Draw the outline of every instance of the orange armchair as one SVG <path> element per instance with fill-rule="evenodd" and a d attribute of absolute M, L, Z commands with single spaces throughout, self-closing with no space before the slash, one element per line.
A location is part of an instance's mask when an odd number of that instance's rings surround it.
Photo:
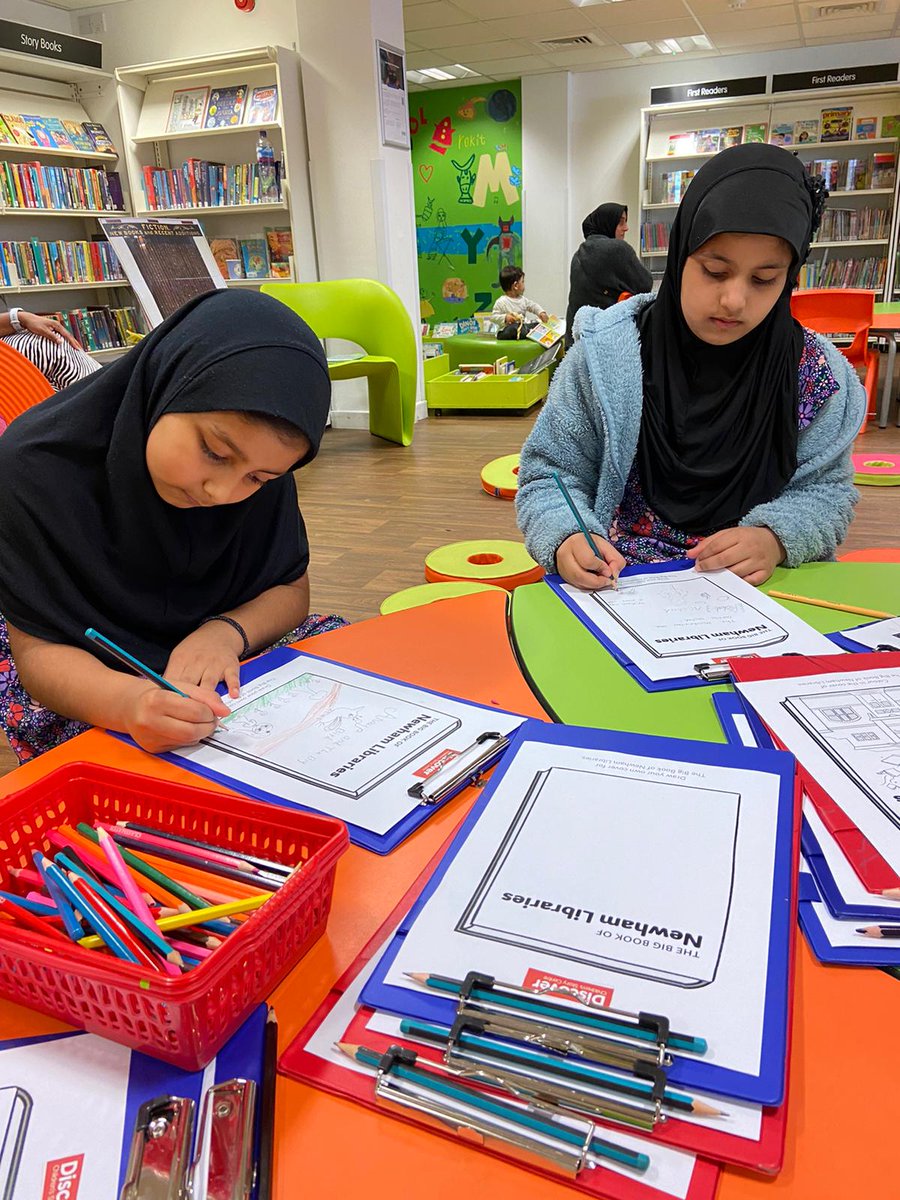
<path fill-rule="evenodd" d="M 864 368 L 864 383 L 868 401 L 866 419 L 873 418 L 878 410 L 876 397 L 879 363 L 879 353 L 868 345 L 874 313 L 874 293 L 864 289 L 810 289 L 794 292 L 791 298 L 791 313 L 802 325 L 818 333 L 829 335 L 841 335 L 851 338 L 850 345 L 839 347 L 852 366 Z"/>
<path fill-rule="evenodd" d="M 42 372 L 24 356 L 0 339 L 0 431 L 16 417 L 30 407 L 54 394 L 54 390 Z"/>

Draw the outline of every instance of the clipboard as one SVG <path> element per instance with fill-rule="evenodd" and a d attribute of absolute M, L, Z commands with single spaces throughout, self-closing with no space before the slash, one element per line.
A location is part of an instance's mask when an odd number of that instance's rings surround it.
<path fill-rule="evenodd" d="M 127 1179 L 142 1107 L 167 1096 L 193 1102 L 199 1122 L 205 1096 L 218 1098 L 226 1081 L 248 1080 L 254 1085 L 244 1092 L 250 1111 L 245 1110 L 245 1135 L 239 1138 L 232 1123 L 227 1136 L 234 1139 L 234 1149 L 245 1164 L 253 1162 L 256 1093 L 262 1081 L 264 1035 L 267 1007 L 263 1004 L 253 1012 L 204 1071 L 186 1072 L 88 1033 L 79 1032 L 0 1041 L 0 1077 L 27 1093 L 36 1091 L 34 1083 L 14 1075 L 12 1051 L 41 1046 L 49 1057 L 42 1061 L 48 1075 L 48 1093 L 53 1091 L 54 1062 L 59 1063 L 80 1050 L 89 1058 L 91 1043 L 117 1054 L 116 1082 L 104 1079 L 102 1100 L 89 1071 L 83 1071 L 78 1078 L 78 1105 L 88 1122 L 95 1121 L 93 1114 L 114 1108 L 121 1118 L 120 1128 L 95 1128 L 74 1134 L 67 1123 L 72 1093 L 53 1098 L 52 1112 L 47 1094 L 34 1097 L 18 1146 L 18 1159 L 3 1155 L 4 1170 L 14 1161 L 21 1189 L 23 1176 L 48 1182 L 58 1177 L 69 1184 L 66 1194 L 86 1193 L 93 1165 L 91 1156 L 112 1147 L 110 1161 L 104 1164 L 104 1178 L 117 1174 L 116 1193 L 104 1192 L 112 1200 L 119 1196 Z M 177 1153 L 173 1143 L 154 1145 L 154 1168 L 188 1169 L 194 1156 L 189 1135 Z M 40 1121 L 51 1122 L 61 1136 L 56 1149 L 46 1147 L 40 1135 Z M 0 1177 L 0 1196 L 26 1194 L 15 1189 L 15 1176 Z"/>
<path fill-rule="evenodd" d="M 801 896 L 799 906 L 799 923 L 814 956 L 823 964 L 865 967 L 900 967 L 900 947 L 895 943 L 887 943 L 891 948 L 884 949 L 879 940 L 860 937 L 860 946 L 836 946 L 831 944 L 815 905 L 824 906 L 825 902 L 812 874 L 805 869 L 806 863 L 801 873 Z"/>
<path fill-rule="evenodd" d="M 797 769 L 803 783 L 803 789 L 814 805 L 820 817 L 867 890 L 876 894 L 889 889 L 900 887 L 900 876 L 813 777 L 798 762 Z M 760 680 L 891 667 L 900 667 L 900 652 L 869 652 L 850 656 L 843 654 L 813 658 L 793 655 L 766 659 L 731 659 L 735 682 L 752 682 Z M 780 742 L 769 734 L 771 742 L 780 747 Z M 748 703 L 744 711 L 751 711 Z"/>
<path fill-rule="evenodd" d="M 374 853 L 389 854 L 422 824 L 436 810 L 475 782 L 501 758 L 508 743 L 506 738 L 498 739 L 492 732 L 491 711 L 510 717 L 519 716 L 500 709 L 493 710 L 431 689 L 412 686 L 379 674 L 317 656 L 314 662 L 340 667 L 364 678 L 383 681 L 440 699 L 451 700 L 468 708 L 484 710 L 485 727 L 480 736 L 453 761 L 416 787 L 415 797 L 419 802 L 383 835 L 345 820 L 351 842 Z M 177 750 L 160 755 L 166 760 L 236 791 L 263 801 L 312 812 L 321 811 L 310 805 L 297 804 L 269 791 L 192 760 Z M 246 685 L 302 655 L 301 651 L 283 646 L 241 665 L 242 685 Z M 439 786 L 441 790 L 434 796 L 430 790 Z M 438 785 L 445 778 L 446 785 Z M 218 690 L 225 693 L 221 684 Z"/>
<path fill-rule="evenodd" d="M 842 894 L 824 854 L 820 843 L 808 820 L 804 816 L 801 829 L 801 845 L 807 871 L 815 883 L 818 894 L 834 917 L 848 920 L 853 919 L 876 923 L 900 922 L 900 907 L 878 904 L 874 895 L 870 904 L 849 903 Z"/>
<path fill-rule="evenodd" d="M 362 991 L 362 1002 L 373 1009 L 447 1025 L 453 1024 L 455 1002 L 439 996 L 386 983 L 386 977 L 409 931 L 484 811 L 523 742 L 532 741 L 573 745 L 588 749 L 647 755 L 654 750 L 671 760 L 771 772 L 781 778 L 770 912 L 769 946 L 760 1070 L 756 1076 L 673 1054 L 669 1079 L 690 1089 L 736 1097 L 771 1106 L 781 1105 L 784 1097 L 790 1002 L 790 982 L 796 853 L 799 847 L 794 811 L 799 801 L 794 775 L 794 758 L 779 753 L 597 730 L 547 725 L 529 720 L 513 736 L 510 751 L 457 832 L 441 862 L 404 920 Z"/>
<path fill-rule="evenodd" d="M 871 624 L 879 624 L 883 619 L 875 621 L 869 621 L 846 630 L 838 631 L 827 635 L 836 645 L 852 653 L 873 653 L 873 647 L 853 639 L 853 634 L 855 630 L 868 628 Z M 877 647 L 877 652 L 900 651 L 900 644 L 896 642 L 897 635 L 893 634 L 895 640 L 893 645 L 886 641 Z"/>
<path fill-rule="evenodd" d="M 711 698 L 713 706 L 729 745 L 740 746 L 751 748 L 773 748 L 773 741 L 765 727 L 751 707 L 744 704 L 741 698 L 736 692 L 715 692 Z"/>

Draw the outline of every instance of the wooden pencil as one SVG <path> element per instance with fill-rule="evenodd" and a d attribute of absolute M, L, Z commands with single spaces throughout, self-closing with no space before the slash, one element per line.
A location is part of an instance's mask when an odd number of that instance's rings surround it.
<path fill-rule="evenodd" d="M 875 619 L 884 619 L 891 618 L 897 614 L 853 605 L 829 601 L 818 598 L 813 598 L 774 590 L 770 590 L 767 594 L 773 598 L 865 616 Z"/>

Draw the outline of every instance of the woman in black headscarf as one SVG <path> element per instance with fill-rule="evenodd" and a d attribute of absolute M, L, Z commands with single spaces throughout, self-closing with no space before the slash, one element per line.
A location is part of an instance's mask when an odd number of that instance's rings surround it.
<path fill-rule="evenodd" d="M 789 301 L 828 195 L 789 151 L 769 145 L 749 144 L 723 151 L 697 172 L 673 222 L 666 272 L 657 298 L 639 296 L 607 311 L 583 310 L 577 321 L 579 337 L 554 378 L 550 395 L 522 453 L 516 511 L 531 555 L 579 588 L 605 586 L 626 563 L 691 558 L 700 570 L 729 568 L 752 584 L 765 582 L 777 565 L 832 558 L 846 533 L 855 503 L 850 452 L 865 415 L 865 393 L 849 362 L 824 339 L 797 325 Z M 590 554 L 554 484 L 552 470 L 558 471 L 589 518 L 603 561 Z"/>
<path fill-rule="evenodd" d="M 570 269 L 570 288 L 567 312 L 566 347 L 571 346 L 573 339 L 572 327 L 577 309 L 587 306 L 605 309 L 616 303 L 623 292 L 634 294 L 650 292 L 653 282 L 651 274 L 644 268 L 631 246 L 623 240 L 628 228 L 628 211 L 626 206 L 607 202 L 591 212 L 582 223 L 584 240 L 573 257 Z"/>
<path fill-rule="evenodd" d="M 262 295 L 221 290 L 197 298 L 174 314 L 124 357 L 21 415 L 0 438 L 0 719 L 19 759 L 30 758 L 92 723 L 129 733 L 144 747 L 155 751 L 199 741 L 227 710 L 214 690 L 221 680 L 237 696 L 240 659 L 303 624 L 309 612 L 308 543 L 291 472 L 316 456 L 327 418 L 331 387 L 322 348 L 310 329 L 284 305 Z M 187 699 L 119 670 L 113 659 L 99 658 L 84 634 L 92 626 L 178 685 Z"/>

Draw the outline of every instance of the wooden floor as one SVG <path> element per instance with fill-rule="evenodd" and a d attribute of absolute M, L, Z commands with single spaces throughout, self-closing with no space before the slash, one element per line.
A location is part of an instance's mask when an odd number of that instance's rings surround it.
<path fill-rule="evenodd" d="M 480 538 L 519 538 L 512 503 L 489 497 L 480 486 L 480 468 L 493 458 L 518 451 L 535 417 L 470 415 L 433 418 L 416 425 L 413 445 L 405 449 L 374 438 L 364 431 L 329 430 L 318 460 L 298 474 L 298 489 L 312 549 L 310 573 L 313 611 L 340 614 L 353 622 L 378 615 L 380 601 L 397 590 L 424 582 L 424 558 L 430 550 L 450 542 Z M 844 549 L 900 544 L 900 488 L 868 487 L 861 489 L 861 499 Z M 872 454 L 900 453 L 900 430 L 892 425 L 885 430 L 872 429 L 859 440 L 858 449 Z M 16 764 L 0 737 L 0 775 Z"/>

